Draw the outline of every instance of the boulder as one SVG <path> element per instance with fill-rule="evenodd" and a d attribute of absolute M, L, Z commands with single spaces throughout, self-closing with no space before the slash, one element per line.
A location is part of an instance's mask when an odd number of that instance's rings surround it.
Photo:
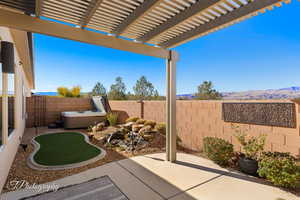
<path fill-rule="evenodd" d="M 122 127 L 118 130 L 124 135 L 125 135 L 130 132 L 130 130 L 124 127 Z"/>
<path fill-rule="evenodd" d="M 153 129 L 155 127 L 156 123 L 156 122 L 152 120 L 148 120 L 144 123 L 145 127 L 146 125 L 150 125 Z"/>
<path fill-rule="evenodd" d="M 120 140 L 121 141 L 123 140 L 116 139 L 112 139 L 110 142 L 110 144 L 114 146 L 119 144 Z"/>
<path fill-rule="evenodd" d="M 107 139 L 106 142 L 112 144 L 110 143 L 114 140 L 124 140 L 125 136 L 124 138 L 124 134 L 119 131 L 117 131 L 113 133 L 107 135 Z"/>
<path fill-rule="evenodd" d="M 104 129 L 105 125 L 105 123 L 103 122 L 99 123 L 96 125 L 96 130 L 98 131 L 102 131 Z"/>
<path fill-rule="evenodd" d="M 97 130 L 97 126 L 94 126 L 91 128 L 92 132 L 91 134 L 93 135 L 96 134 Z"/>
<path fill-rule="evenodd" d="M 145 141 L 140 141 L 136 146 L 137 147 L 134 149 L 139 150 L 146 148 L 149 144 L 149 142 Z"/>
<path fill-rule="evenodd" d="M 107 119 L 103 121 L 105 127 L 108 127 L 110 125 L 108 120 Z"/>
<path fill-rule="evenodd" d="M 144 134 L 143 137 L 146 141 L 149 141 L 153 139 L 155 137 L 151 134 Z"/>
<path fill-rule="evenodd" d="M 137 132 L 142 128 L 145 126 L 141 124 L 135 124 L 133 125 L 132 126 L 132 130 L 133 132 Z"/>
<path fill-rule="evenodd" d="M 144 119 L 140 119 L 136 121 L 136 124 L 143 124 L 147 121 Z"/>
<path fill-rule="evenodd" d="M 146 134 L 145 133 L 153 131 L 152 130 L 152 126 L 150 125 L 148 125 L 143 127 L 139 130 L 139 134 L 142 135 Z"/>
<path fill-rule="evenodd" d="M 118 147 L 119 146 L 121 150 L 126 150 L 128 146 L 125 141 L 122 141 L 122 140 L 118 143 Z"/>
<path fill-rule="evenodd" d="M 129 122 L 120 126 L 124 128 L 126 128 L 124 129 L 132 130 L 132 124 L 133 126 L 134 122 Z"/>

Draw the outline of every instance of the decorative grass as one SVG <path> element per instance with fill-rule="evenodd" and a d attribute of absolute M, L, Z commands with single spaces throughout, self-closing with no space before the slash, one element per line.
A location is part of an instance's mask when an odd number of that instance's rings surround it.
<path fill-rule="evenodd" d="M 35 138 L 35 140 L 40 144 L 40 148 L 36 154 L 34 155 L 34 159 L 36 163 L 43 165 L 53 166 L 54 165 L 61 165 L 72 164 L 88 160 L 93 158 L 101 153 L 101 150 L 89 144 L 85 141 L 85 137 L 82 134 L 74 132 L 61 132 L 57 133 L 42 135 Z"/>

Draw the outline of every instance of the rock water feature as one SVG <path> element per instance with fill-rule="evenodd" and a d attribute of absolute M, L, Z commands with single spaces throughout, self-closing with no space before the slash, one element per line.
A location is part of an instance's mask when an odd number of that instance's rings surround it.
<path fill-rule="evenodd" d="M 148 121 L 141 119 L 134 121 L 130 121 L 125 124 L 119 125 L 117 130 L 111 133 L 107 134 L 102 138 L 103 144 L 107 147 L 116 147 L 123 151 L 131 152 L 140 150 L 148 147 L 150 143 L 153 139 L 156 136 L 157 132 L 155 128 L 156 122 L 152 121 Z M 100 125 L 95 125 L 92 129 L 95 134 L 96 130 L 96 129 L 100 131 L 102 130 L 102 124 Z"/>

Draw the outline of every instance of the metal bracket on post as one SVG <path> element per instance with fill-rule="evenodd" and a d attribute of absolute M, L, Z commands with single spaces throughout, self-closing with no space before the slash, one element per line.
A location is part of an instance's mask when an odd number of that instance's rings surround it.
<path fill-rule="evenodd" d="M 176 62 L 179 58 L 179 54 L 177 52 L 173 51 L 169 51 L 170 55 L 169 54 L 169 59 L 167 60 L 166 73 L 167 84 L 166 101 L 166 147 L 167 161 L 174 162 L 176 161 L 176 141 L 177 137 L 176 128 Z"/>

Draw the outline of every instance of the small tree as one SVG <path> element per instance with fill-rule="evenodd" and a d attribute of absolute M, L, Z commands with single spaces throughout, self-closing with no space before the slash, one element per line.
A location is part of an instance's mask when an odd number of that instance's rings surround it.
<path fill-rule="evenodd" d="M 63 97 L 67 97 L 70 96 L 70 92 L 68 88 L 66 87 L 58 87 L 57 90 L 58 95 Z"/>
<path fill-rule="evenodd" d="M 154 88 L 153 84 L 147 80 L 148 79 L 144 76 L 143 76 L 138 80 L 137 80 L 136 84 L 133 88 L 133 90 L 137 98 L 142 99 L 148 99 L 152 97 L 158 93 Z"/>
<path fill-rule="evenodd" d="M 126 87 L 124 82 L 123 82 L 121 77 L 117 77 L 115 80 L 115 84 L 113 84 L 111 85 L 110 90 L 108 94 L 108 98 L 114 100 L 125 100 L 126 98 Z"/>
<path fill-rule="evenodd" d="M 81 93 L 81 87 L 79 86 L 74 86 L 74 87 L 70 89 L 66 87 L 58 87 L 57 90 L 58 95 L 64 97 L 80 97 Z"/>
<path fill-rule="evenodd" d="M 74 86 L 71 90 L 71 97 L 80 97 L 81 91 L 81 87 L 79 86 Z"/>
<path fill-rule="evenodd" d="M 222 96 L 217 90 L 213 89 L 213 85 L 211 81 L 205 81 L 200 85 L 198 87 L 198 93 L 195 94 L 195 95 L 198 99 L 205 100 L 212 100 L 221 99 L 222 97 Z"/>
<path fill-rule="evenodd" d="M 92 90 L 92 96 L 105 96 L 107 93 L 105 87 L 99 82 L 98 81 Z"/>

